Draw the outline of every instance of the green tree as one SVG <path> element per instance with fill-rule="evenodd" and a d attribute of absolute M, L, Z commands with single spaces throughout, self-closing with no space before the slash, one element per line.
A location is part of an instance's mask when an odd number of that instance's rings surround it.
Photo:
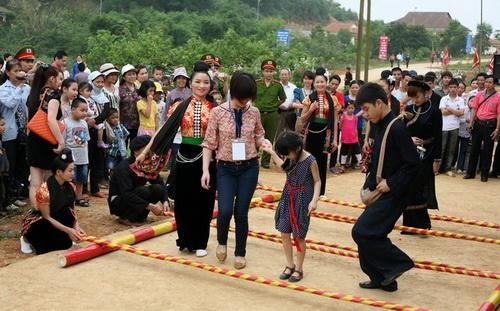
<path fill-rule="evenodd" d="M 341 46 L 342 47 L 344 48 L 351 44 L 352 39 L 352 35 L 350 31 L 346 29 L 341 29 L 337 34 L 338 41 L 340 42 Z"/>
<path fill-rule="evenodd" d="M 432 47 L 431 37 L 428 31 L 422 26 L 416 26 L 397 23 L 390 23 L 386 28 L 385 34 L 389 37 L 390 41 L 388 53 L 393 53 L 395 54 L 402 51 L 415 51 L 422 47 Z"/>
<path fill-rule="evenodd" d="M 490 38 L 493 31 L 492 27 L 491 25 L 487 23 L 483 23 L 482 25 L 478 24 L 476 30 L 476 34 L 474 38 L 475 45 L 479 47 L 479 43 L 481 47 L 481 53 L 484 53 L 491 46 L 490 42 Z"/>
<path fill-rule="evenodd" d="M 468 32 L 469 32 L 467 28 L 463 26 L 456 20 L 452 20 L 448 25 L 444 32 L 440 36 L 440 40 L 441 46 L 448 46 L 449 51 L 451 55 L 458 55 L 464 53 L 465 43 Z"/>

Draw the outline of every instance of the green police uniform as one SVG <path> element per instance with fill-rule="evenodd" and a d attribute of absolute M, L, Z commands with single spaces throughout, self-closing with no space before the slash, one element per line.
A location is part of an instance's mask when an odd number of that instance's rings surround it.
<path fill-rule="evenodd" d="M 265 138 L 274 143 L 275 137 L 279 122 L 278 106 L 286 100 L 286 94 L 283 87 L 279 81 L 273 80 L 267 86 L 263 78 L 256 80 L 257 88 L 257 96 L 254 105 L 259 109 L 263 126 L 265 130 Z M 261 161 L 261 165 L 268 168 L 270 160 L 270 155 L 266 153 L 263 153 Z"/>

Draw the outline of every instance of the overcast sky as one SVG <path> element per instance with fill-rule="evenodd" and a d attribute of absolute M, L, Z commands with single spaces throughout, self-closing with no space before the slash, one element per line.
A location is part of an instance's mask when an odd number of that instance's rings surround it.
<path fill-rule="evenodd" d="M 398 19 L 404 16 L 409 11 L 424 11 L 449 12 L 452 18 L 456 19 L 465 26 L 475 32 L 476 26 L 480 21 L 480 0 L 372 0 L 372 11 L 371 9 L 372 20 L 384 20 L 384 22 L 390 22 Z M 483 0 L 483 21 L 492 25 L 493 30 L 500 29 L 500 0 Z M 359 10 L 359 0 L 334 0 L 346 8 L 358 12 Z"/>

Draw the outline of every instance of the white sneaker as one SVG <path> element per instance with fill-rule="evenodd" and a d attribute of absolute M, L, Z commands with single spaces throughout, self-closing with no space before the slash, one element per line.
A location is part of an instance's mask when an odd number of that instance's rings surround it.
<path fill-rule="evenodd" d="M 199 257 L 203 257 L 207 256 L 208 253 L 207 252 L 205 249 L 199 249 L 197 250 L 196 251 L 196 256 Z"/>
<path fill-rule="evenodd" d="M 30 244 L 25 240 L 23 236 L 20 237 L 21 251 L 22 253 L 29 254 L 33 252 L 33 251 Z"/>
<path fill-rule="evenodd" d="M 19 200 L 16 200 L 13 204 L 19 207 L 23 207 L 27 206 L 27 203 L 23 201 Z"/>

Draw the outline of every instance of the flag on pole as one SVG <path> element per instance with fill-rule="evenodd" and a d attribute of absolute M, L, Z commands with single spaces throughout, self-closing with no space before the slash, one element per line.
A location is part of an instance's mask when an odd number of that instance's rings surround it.
<path fill-rule="evenodd" d="M 472 69 L 478 68 L 480 67 L 480 63 L 478 49 L 476 48 L 474 48 L 473 60 L 472 65 Z"/>
<path fill-rule="evenodd" d="M 486 67 L 488 74 L 492 74 L 494 69 L 494 55 L 492 55 L 492 57 L 490 61 Z"/>
<path fill-rule="evenodd" d="M 449 62 L 449 52 L 448 47 L 445 47 L 443 51 L 443 57 L 442 62 L 444 66 L 448 66 Z"/>

